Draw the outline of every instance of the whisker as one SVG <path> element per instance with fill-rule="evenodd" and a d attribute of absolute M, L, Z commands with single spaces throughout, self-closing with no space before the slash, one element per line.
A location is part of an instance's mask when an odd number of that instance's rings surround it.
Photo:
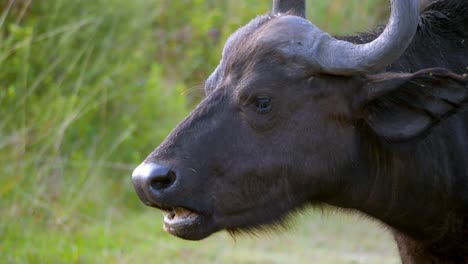
<path fill-rule="evenodd" d="M 197 91 L 204 91 L 204 87 L 205 83 L 203 82 L 204 83 L 200 83 L 193 86 L 182 91 L 182 95 L 185 96 L 186 96 Z"/>

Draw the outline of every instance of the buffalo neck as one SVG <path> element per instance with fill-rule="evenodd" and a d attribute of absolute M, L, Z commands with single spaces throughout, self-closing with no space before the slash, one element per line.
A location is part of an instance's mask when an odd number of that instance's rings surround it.
<path fill-rule="evenodd" d="M 385 223 L 394 229 L 413 238 L 427 241 L 439 237 L 450 231 L 452 220 L 468 214 L 468 187 L 467 162 L 462 158 L 468 156 L 468 126 L 466 120 L 468 120 L 468 111 L 464 111 L 454 118 L 446 121 L 425 137 L 414 142 L 409 142 L 396 145 L 392 145 L 366 131 L 361 131 L 356 155 L 353 159 L 352 169 L 341 175 L 340 192 L 327 202 L 336 206 L 358 210 Z"/>

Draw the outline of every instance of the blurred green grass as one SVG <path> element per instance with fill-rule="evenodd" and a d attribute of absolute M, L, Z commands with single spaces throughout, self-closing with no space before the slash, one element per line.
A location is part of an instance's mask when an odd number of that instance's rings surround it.
<path fill-rule="evenodd" d="M 341 214 L 321 216 L 320 211 L 295 217 L 290 231 L 233 239 L 222 233 L 196 243 L 179 240 L 164 233 L 161 227 L 161 214 L 142 205 L 134 193 L 130 180 L 131 171 L 169 132 L 189 111 L 202 95 L 201 84 L 218 62 L 225 39 L 239 27 L 270 8 L 271 1 L 159 0 L 83 0 L 79 1 L 57 0 L 40 1 L 28 0 L 3 0 L 0 4 L 0 263 L 7 263 L 231 263 L 392 263 L 397 262 L 396 250 L 387 232 L 365 218 Z M 308 17 L 321 28 L 333 33 L 348 33 L 365 30 L 385 20 L 387 5 L 386 0 L 308 0 Z"/>

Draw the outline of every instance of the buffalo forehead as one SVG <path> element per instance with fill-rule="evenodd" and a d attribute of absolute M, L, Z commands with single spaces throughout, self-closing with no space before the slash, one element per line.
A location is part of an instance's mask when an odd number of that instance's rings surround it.
<path fill-rule="evenodd" d="M 299 57 L 309 55 L 304 59 L 309 60 L 312 55 L 313 46 L 314 46 L 320 43 L 322 38 L 329 35 L 325 33 L 309 21 L 299 17 L 293 16 L 281 16 L 267 24 L 267 25 L 258 32 L 259 36 L 258 37 L 257 45 L 270 48 L 271 49 L 286 57 Z"/>
<path fill-rule="evenodd" d="M 303 54 L 310 48 L 311 44 L 318 41 L 323 32 L 307 20 L 296 16 L 284 15 L 271 16 L 265 15 L 257 18 L 235 32 L 227 41 L 223 51 L 223 58 L 228 58 L 234 56 L 239 56 L 243 54 L 256 54 L 276 52 L 285 55 L 292 55 Z"/>
<path fill-rule="evenodd" d="M 227 56 L 228 54 L 237 52 L 245 47 L 246 41 L 251 39 L 259 29 L 270 21 L 276 17 L 268 15 L 264 15 L 258 17 L 254 19 L 244 26 L 240 28 L 229 37 L 224 47 L 223 52 L 223 58 Z"/>
<path fill-rule="evenodd" d="M 258 38 L 259 44 L 267 45 L 270 44 L 276 47 L 278 44 L 289 43 L 306 40 L 309 37 L 316 31 L 316 27 L 308 21 L 302 18 L 294 16 L 279 16 L 266 25 L 258 31 Z"/>
<path fill-rule="evenodd" d="M 282 16 L 263 16 L 254 20 L 239 30 L 230 37 L 225 46 L 223 53 L 222 65 L 229 73 L 233 69 L 242 69 L 251 68 L 247 65 L 262 64 L 268 61 L 270 65 L 281 65 L 288 64 L 287 71 L 293 75 L 297 75 L 306 69 L 313 69 L 313 60 L 310 48 L 316 43 L 320 43 L 323 32 L 307 20 L 295 16 L 286 15 Z"/>

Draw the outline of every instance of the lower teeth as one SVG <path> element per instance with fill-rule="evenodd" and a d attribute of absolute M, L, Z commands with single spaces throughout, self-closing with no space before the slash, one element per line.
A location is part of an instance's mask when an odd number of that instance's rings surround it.
<path fill-rule="evenodd" d="M 174 208 L 172 212 L 166 213 L 164 213 L 165 222 L 172 224 L 178 224 L 179 222 L 183 222 L 192 221 L 199 216 L 195 213 L 189 210 L 182 208 Z"/>
<path fill-rule="evenodd" d="M 171 213 L 168 215 L 168 219 L 173 220 L 176 216 L 176 214 L 175 213 Z"/>

